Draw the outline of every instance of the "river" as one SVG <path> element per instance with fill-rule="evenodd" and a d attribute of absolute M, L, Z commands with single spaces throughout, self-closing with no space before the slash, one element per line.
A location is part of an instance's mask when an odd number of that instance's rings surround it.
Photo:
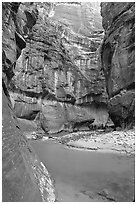
<path fill-rule="evenodd" d="M 134 162 L 134 156 L 121 155 L 117 153 L 102 153 L 91 151 L 78 150 L 69 148 L 52 140 L 47 140 L 45 141 L 40 140 L 36 141 L 29 141 L 40 159 L 45 165 L 49 171 L 55 182 L 55 186 L 57 194 L 57 201 L 64 202 L 99 202 L 122 201 L 124 202 L 129 201 L 133 201 L 134 197 L 134 175 L 135 171 Z"/>

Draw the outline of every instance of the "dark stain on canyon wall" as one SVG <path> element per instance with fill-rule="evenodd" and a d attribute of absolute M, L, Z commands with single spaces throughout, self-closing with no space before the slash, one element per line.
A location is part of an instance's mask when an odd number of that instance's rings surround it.
<path fill-rule="evenodd" d="M 102 23 L 105 30 L 105 34 L 104 39 L 101 50 L 101 56 L 102 68 L 104 72 L 106 80 L 106 86 L 107 92 L 109 97 L 108 104 L 109 113 L 112 119 L 116 126 L 120 126 L 125 127 L 134 125 L 135 117 L 135 2 L 116 2 L 114 3 L 101 3 L 101 7 Z"/>
<path fill-rule="evenodd" d="M 46 168 L 39 160 L 33 151 L 28 142 L 23 135 L 23 133 L 19 123 L 16 117 L 10 100 L 9 91 L 9 85 L 12 78 L 14 74 L 14 70 L 16 62 L 22 51 L 22 49 L 26 47 L 26 43 L 18 27 L 17 22 L 21 24 L 21 19 L 17 17 L 18 9 L 21 4 L 14 2 L 16 3 L 2 3 L 2 10 L 3 13 L 2 18 L 2 23 L 3 34 L 2 38 L 3 42 L 2 46 L 3 56 L 2 60 L 3 66 L 3 84 L 2 103 L 2 135 L 2 200 L 8 202 L 31 202 L 54 201 L 55 197 L 53 185 L 53 182 Z M 30 12 L 26 8 L 26 12 Z M 31 24 L 34 25 L 35 21 Z M 29 26 L 31 25 L 29 22 Z M 31 27 L 28 28 L 31 29 Z"/>

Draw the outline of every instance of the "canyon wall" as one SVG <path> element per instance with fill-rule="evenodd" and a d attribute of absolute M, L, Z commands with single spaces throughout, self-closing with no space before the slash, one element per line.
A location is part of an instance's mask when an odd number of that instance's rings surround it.
<path fill-rule="evenodd" d="M 127 2 L 121 3 L 116 2 L 114 3 L 101 3 L 102 24 L 105 30 L 105 34 L 101 49 L 101 57 L 102 69 L 104 72 L 106 80 L 106 87 L 109 98 L 108 103 L 108 107 L 109 113 L 112 119 L 116 126 L 120 126 L 124 127 L 129 126 L 133 127 L 135 120 L 135 2 Z"/>
<path fill-rule="evenodd" d="M 10 99 L 9 92 L 9 85 L 12 78 L 14 74 L 14 68 L 17 60 L 22 50 L 26 45 L 25 41 L 19 32 L 16 21 L 22 20 L 16 17 L 20 4 L 15 2 L 13 3 L 2 3 L 2 17 L 3 43 L 2 47 L 3 55 L 2 61 L 3 65 L 2 82 L 3 89 L 2 96 L 2 201 L 7 202 L 34 202 L 51 201 L 55 201 L 55 195 L 53 181 L 50 176 L 45 166 L 39 160 L 30 146 L 27 140 L 23 134 L 23 132 L 14 112 Z"/>
<path fill-rule="evenodd" d="M 15 64 L 13 76 L 9 85 L 10 96 L 16 116 L 20 118 L 32 120 L 41 120 L 41 126 L 44 131 L 48 133 L 56 133 L 63 130 L 68 131 L 73 131 L 76 122 L 83 123 L 88 128 L 105 126 L 108 120 L 107 101 L 108 97 L 105 86 L 105 78 L 103 73 L 98 65 L 99 46 L 103 37 L 103 31 L 101 25 L 101 18 L 99 12 L 99 5 L 90 3 L 54 3 L 50 4 L 46 3 L 34 3 L 30 4 L 22 3 L 19 8 L 16 16 L 21 20 L 16 22 L 19 29 L 18 34 L 16 30 L 16 39 L 18 47 L 23 46 L 21 53 Z M 86 15 L 85 11 L 89 13 L 91 15 Z"/>

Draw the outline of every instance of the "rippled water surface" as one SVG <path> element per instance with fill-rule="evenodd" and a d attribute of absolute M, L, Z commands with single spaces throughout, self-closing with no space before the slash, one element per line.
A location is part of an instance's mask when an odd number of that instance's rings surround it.
<path fill-rule="evenodd" d="M 32 145 L 40 159 L 45 165 L 50 172 L 52 176 L 55 181 L 55 185 L 57 193 L 57 201 L 63 201 L 68 202 L 75 201 L 79 202 L 80 201 L 84 202 L 89 201 L 104 201 L 133 201 L 134 197 L 134 156 L 123 156 L 119 154 L 106 153 L 102 153 L 96 152 L 71 149 L 68 148 L 51 140 L 45 141 L 31 141 Z"/>

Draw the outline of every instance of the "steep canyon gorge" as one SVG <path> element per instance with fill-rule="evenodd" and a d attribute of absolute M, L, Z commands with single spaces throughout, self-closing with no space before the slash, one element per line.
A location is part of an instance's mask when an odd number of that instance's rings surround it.
<path fill-rule="evenodd" d="M 114 3 L 84 2 L 23 2 L 19 3 L 15 2 L 3 2 L 2 5 L 2 64 L 3 70 L 2 74 L 3 96 L 2 108 L 3 132 L 3 201 L 55 201 L 54 183 L 47 169 L 35 154 L 23 133 L 28 129 L 34 128 L 50 137 L 55 134 L 64 134 L 82 130 L 89 130 L 105 128 L 110 126 L 114 128 L 130 128 L 134 127 L 135 119 L 135 19 L 135 2 Z"/>

